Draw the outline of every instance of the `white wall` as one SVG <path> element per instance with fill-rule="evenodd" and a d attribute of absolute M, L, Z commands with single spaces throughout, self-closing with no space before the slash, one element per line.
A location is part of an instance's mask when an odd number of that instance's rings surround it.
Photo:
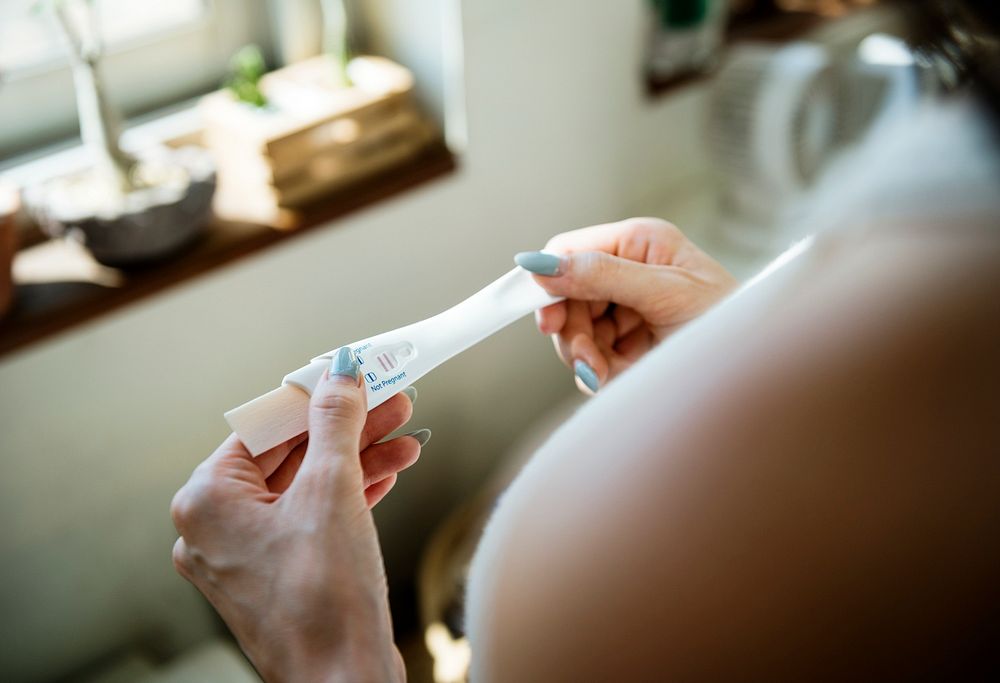
<path fill-rule="evenodd" d="M 166 511 L 172 494 L 226 432 L 221 412 L 272 387 L 286 371 L 319 351 L 438 312 L 510 268 L 513 252 L 539 247 L 556 231 L 640 213 L 669 204 L 667 190 L 704 174 L 698 134 L 700 91 L 693 89 L 653 103 L 644 98 L 639 77 L 644 0 L 464 1 L 462 18 L 469 145 L 456 174 L 120 311 L 0 361 L 0 517 L 4 522 L 0 538 L 0 679 L 41 680 L 133 643 L 170 653 L 218 627 L 194 591 L 173 574 L 169 557 L 175 535 Z M 431 427 L 435 433 L 418 466 L 405 474 L 377 514 L 391 575 L 406 576 L 427 531 L 452 502 L 470 494 L 531 420 L 573 390 L 571 379 L 527 319 L 466 353 L 419 383 L 420 397 L 412 427 Z"/>
<path fill-rule="evenodd" d="M 406 66 L 415 74 L 417 98 L 426 113 L 439 122 L 445 120 L 445 102 L 447 86 L 445 80 L 447 46 L 454 41 L 457 27 L 450 21 L 453 16 L 460 16 L 457 6 L 459 0 L 423 0 L 416 2 L 409 0 L 355 0 L 349 4 L 352 24 L 357 25 L 362 51 L 386 56 Z"/>

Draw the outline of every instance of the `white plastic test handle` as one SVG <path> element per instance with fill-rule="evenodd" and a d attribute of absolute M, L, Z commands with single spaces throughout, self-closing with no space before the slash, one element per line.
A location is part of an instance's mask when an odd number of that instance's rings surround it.
<path fill-rule="evenodd" d="M 527 314 L 562 299 L 548 294 L 533 279 L 530 272 L 516 268 L 461 303 L 433 317 L 350 344 L 360 360 L 368 393 L 369 411 L 409 386 L 439 365 Z M 267 398 L 279 393 L 275 390 L 226 413 L 226 420 L 254 455 L 298 435 L 305 429 L 307 401 L 269 403 Z M 336 349 L 315 358 L 308 364 L 286 375 L 282 381 L 311 395 Z"/>
<path fill-rule="evenodd" d="M 535 283 L 528 272 L 520 268 L 515 268 L 463 302 L 431 318 L 350 344 L 360 360 L 368 389 L 368 405 L 371 410 L 404 389 L 439 365 L 529 313 L 560 300 L 550 295 Z M 285 376 L 282 383 L 295 385 L 311 394 L 337 348 L 315 358 L 307 365 Z M 393 360 L 383 363 L 377 361 L 380 354 L 388 354 Z M 399 350 L 407 354 L 400 358 Z"/>

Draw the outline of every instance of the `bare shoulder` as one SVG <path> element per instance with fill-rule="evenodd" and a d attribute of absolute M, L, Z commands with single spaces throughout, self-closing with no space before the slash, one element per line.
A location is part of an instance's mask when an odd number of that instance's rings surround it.
<path fill-rule="evenodd" d="M 480 680 L 607 680 L 832 678 L 889 675 L 896 679 L 940 668 L 951 675 L 1000 668 L 987 638 L 995 629 L 1000 603 L 995 578 L 1000 572 L 1000 397 L 1000 234 L 993 229 L 886 236 L 841 247 L 805 267 L 798 277 L 755 300 L 730 300 L 672 348 L 670 341 L 621 378 L 565 425 L 512 486 L 484 540 L 470 591 L 469 623 Z"/>

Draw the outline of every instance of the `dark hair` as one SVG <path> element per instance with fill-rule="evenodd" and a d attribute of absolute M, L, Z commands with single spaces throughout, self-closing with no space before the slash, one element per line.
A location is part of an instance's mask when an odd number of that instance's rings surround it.
<path fill-rule="evenodd" d="M 955 87 L 968 86 L 973 88 L 989 106 L 995 119 L 1000 120 L 1000 4 L 995 0 L 918 0 L 914 19 L 915 45 L 919 54 L 925 59 L 939 67 L 938 72 L 944 75 L 945 85 Z"/>

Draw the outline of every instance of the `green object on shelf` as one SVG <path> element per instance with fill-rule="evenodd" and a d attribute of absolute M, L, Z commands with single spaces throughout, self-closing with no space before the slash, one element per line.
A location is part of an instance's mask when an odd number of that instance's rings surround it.
<path fill-rule="evenodd" d="M 337 65 L 339 78 L 344 85 L 351 86 L 351 81 L 346 69 L 351 57 L 349 45 L 348 16 L 344 4 L 344 0 L 322 0 L 321 4 L 324 26 L 324 35 L 323 39 L 324 51 L 333 56 Z"/>
<path fill-rule="evenodd" d="M 662 28 L 688 28 L 696 26 L 704 21 L 708 13 L 709 3 L 713 0 L 649 0 L 657 11 Z"/>
<path fill-rule="evenodd" d="M 266 72 L 266 65 L 260 49 L 255 45 L 248 45 L 240 49 L 231 61 L 232 73 L 225 86 L 241 101 L 259 108 L 266 107 L 268 103 L 266 97 L 259 87 L 259 81 Z"/>

